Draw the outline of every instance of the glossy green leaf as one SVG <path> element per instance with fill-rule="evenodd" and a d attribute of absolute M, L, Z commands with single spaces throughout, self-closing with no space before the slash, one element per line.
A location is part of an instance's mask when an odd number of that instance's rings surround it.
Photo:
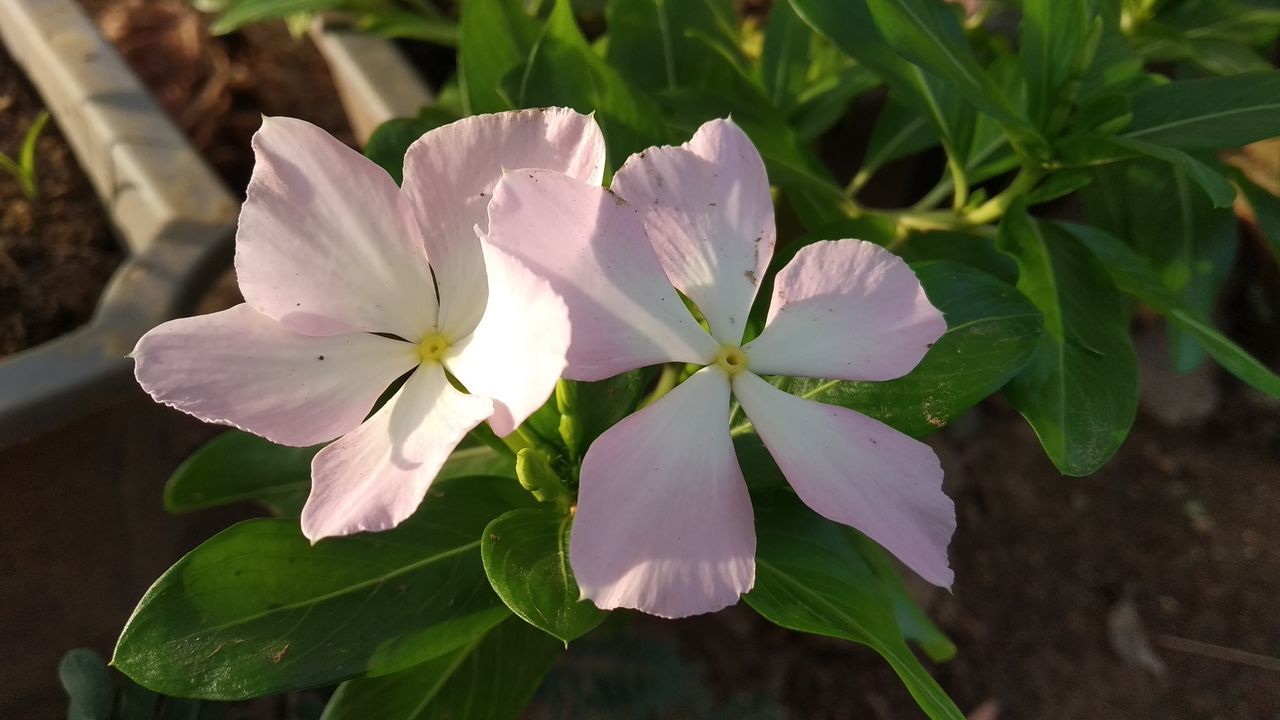
<path fill-rule="evenodd" d="M 207 699 L 242 699 L 334 682 L 356 676 L 389 674 L 461 647 L 510 615 L 499 598 L 488 589 L 480 556 L 481 532 L 491 520 L 506 511 L 531 504 L 531 498 L 513 481 L 502 478 L 469 477 L 435 482 L 418 512 L 394 530 L 324 540 L 312 546 L 300 533 L 296 520 L 253 520 L 235 525 L 196 548 L 167 571 L 144 596 L 117 644 L 113 664 L 145 687 L 165 694 Z"/>
<path fill-rule="evenodd" d="M 539 35 L 538 24 L 525 12 L 523 0 L 462 0 L 460 12 L 458 50 L 458 74 L 465 114 L 480 114 L 511 109 L 510 99 L 502 94 L 502 80 L 513 69 L 525 62 Z"/>
<path fill-rule="evenodd" d="M 917 438 L 931 434 L 1003 386 L 1020 371 L 1035 348 L 1041 333 L 1041 317 L 1035 308 L 1013 288 L 980 271 L 955 263 L 933 262 L 915 268 L 930 300 L 944 313 L 949 328 L 915 369 L 900 379 L 884 382 L 852 382 L 784 377 L 771 379 L 781 389 L 805 398 L 853 409 L 883 422 Z"/>
<path fill-rule="evenodd" d="M 398 185 L 402 182 L 404 158 L 409 146 L 427 132 L 458 119 L 450 113 L 432 108 L 424 108 L 416 118 L 396 118 L 383 123 L 371 135 L 364 149 L 364 154 L 389 173 Z"/>
<path fill-rule="evenodd" d="M 964 716 L 913 655 L 899 631 L 890 601 L 885 597 L 876 578 L 845 529 L 807 510 L 790 492 L 774 491 L 755 495 L 757 531 L 757 566 L 755 587 L 743 598 L 753 609 L 773 623 L 792 630 L 835 637 L 867 645 L 885 658 L 927 715 L 936 720 L 963 720 Z"/>
<path fill-rule="evenodd" d="M 598 626 L 608 616 L 589 601 L 583 600 L 569 564 L 568 541 L 571 518 L 552 506 L 510 511 L 491 522 L 485 531 L 481 547 L 485 570 L 494 589 L 512 611 L 530 624 L 568 644 Z"/>
<path fill-rule="evenodd" d="M 70 651 L 63 656 L 58 667 L 59 679 L 69 699 L 67 714 L 68 720 L 111 720 L 115 698 L 115 686 L 105 662 L 96 652 L 86 648 L 79 648 Z"/>
<path fill-rule="evenodd" d="M 1158 272 L 1147 259 L 1135 252 L 1121 240 L 1096 228 L 1079 225 L 1064 225 L 1068 230 L 1087 247 L 1100 262 L 1120 289 L 1163 314 L 1177 327 L 1196 338 L 1214 359 L 1235 376 L 1259 390 L 1274 397 L 1280 397 L 1280 375 L 1265 366 L 1186 307 L 1181 299 L 1163 283 Z"/>
<path fill-rule="evenodd" d="M 1074 74 L 1083 74 L 1078 57 L 1086 46 L 1095 18 L 1091 0 L 1024 0 L 1021 26 L 1021 44 L 1020 53 L 1025 71 L 1028 114 L 1041 128 L 1046 125 L 1055 109 L 1061 104 L 1060 92 Z"/>
<path fill-rule="evenodd" d="M 636 87 L 628 83 L 594 51 L 578 27 L 569 0 L 556 0 L 554 9 L 522 65 L 505 76 L 501 86 L 518 107 L 567 106 L 584 113 L 595 112 L 608 144 L 610 165 L 616 169 L 630 154 L 648 147 L 665 143 L 669 138 L 660 108 Z"/>
<path fill-rule="evenodd" d="M 340 685 L 326 707 L 320 720 L 515 720 L 531 699 L 545 676 L 562 652 L 560 644 L 514 617 L 464 645 L 439 657 L 385 677 L 351 680 Z"/>
<path fill-rule="evenodd" d="M 999 247 L 1017 260 L 1020 270 L 1018 289 L 1038 307 L 1044 318 L 1044 332 L 1030 361 L 1005 389 L 1005 394 L 1034 429 L 1053 464 L 1065 475 L 1080 476 L 1091 474 L 1113 455 L 1127 435 L 1135 417 L 1137 404 L 1137 364 L 1128 326 L 1128 312 L 1116 288 L 1098 261 L 1074 238 L 1056 226 L 1038 223 L 1027 215 L 1024 207 L 1015 206 L 1000 223 Z"/>
<path fill-rule="evenodd" d="M 1149 143 L 1184 149 L 1217 149 L 1237 147 L 1280 135 L 1280 70 L 1267 72 L 1181 81 L 1153 87 L 1136 93 L 1132 99 L 1133 120 L 1124 137 Z"/>
<path fill-rule="evenodd" d="M 252 500 L 261 502 L 278 514 L 296 516 L 309 492 L 311 460 L 321 447 L 295 448 L 277 445 L 251 434 L 230 429 L 199 449 L 176 470 L 165 486 L 165 508 L 170 512 L 184 512 Z M 437 475 L 437 481 L 473 475 L 514 477 L 514 459 L 508 454 L 501 454 L 483 445 L 456 449 Z"/>

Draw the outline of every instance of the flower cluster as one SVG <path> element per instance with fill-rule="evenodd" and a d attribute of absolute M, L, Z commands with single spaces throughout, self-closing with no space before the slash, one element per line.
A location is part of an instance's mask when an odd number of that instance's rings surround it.
<path fill-rule="evenodd" d="M 755 535 L 752 508 L 727 424 L 734 397 L 798 496 L 817 513 L 866 533 L 933 584 L 950 585 L 946 548 L 956 523 L 937 459 L 927 446 L 859 413 L 786 394 L 760 376 L 779 375 L 880 382 L 907 374 L 947 328 L 912 272 L 899 258 L 870 243 L 846 239 L 806 245 L 775 277 L 764 328 L 750 338 L 748 318 L 775 248 L 774 207 L 762 159 L 745 134 L 727 119 L 706 123 L 684 146 L 651 148 L 630 158 L 603 189 L 604 143 L 593 119 L 565 109 L 475 116 L 427 133 L 407 151 L 402 189 L 378 167 L 305 122 L 269 118 L 255 137 L 256 165 L 237 235 L 236 269 L 246 303 L 221 313 L 169 322 L 143 337 L 134 353 L 139 381 L 156 399 L 208 421 L 232 425 L 288 446 L 333 442 L 316 454 L 302 528 L 311 539 L 393 527 L 414 512 L 443 463 L 465 434 L 486 419 L 499 436 L 511 433 L 547 399 L 559 377 L 590 382 L 658 363 L 686 364 L 693 373 L 674 390 L 605 431 L 585 452 L 570 546 L 570 563 L 584 596 L 602 608 L 630 607 L 671 618 L 715 610 L 734 603 L 755 581 Z M 380 396 L 407 374 L 393 394 L 369 417 Z"/>

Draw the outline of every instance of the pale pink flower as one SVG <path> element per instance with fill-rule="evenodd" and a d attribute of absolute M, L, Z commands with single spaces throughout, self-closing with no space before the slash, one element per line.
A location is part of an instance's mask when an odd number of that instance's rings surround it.
<path fill-rule="evenodd" d="M 302 531 L 311 539 L 395 527 L 416 509 L 445 460 L 467 432 L 486 419 L 500 436 L 511 432 L 548 397 L 564 366 L 569 330 L 563 301 L 507 254 L 481 241 L 491 192 L 506 168 L 551 168 L 587 184 L 601 182 L 605 146 L 593 119 L 564 108 L 474 116 L 429 132 L 408 148 L 402 189 L 381 168 L 312 125 L 292 118 L 265 118 L 253 141 L 256 163 L 237 231 L 235 266 L 245 303 L 218 313 L 168 322 L 147 333 L 134 351 L 137 380 L 157 400 L 210 422 L 234 426 L 284 445 L 306 446 L 338 439 L 320 451 L 312 462 L 312 491 L 302 515 Z M 378 412 L 367 418 L 376 401 L 398 378 L 413 371 Z M 451 384 L 446 370 L 467 389 L 462 393 Z"/>
<path fill-rule="evenodd" d="M 568 304 L 572 331 L 566 377 L 591 382 L 646 365 L 673 361 L 704 366 L 670 393 L 609 429 L 590 448 L 582 464 L 579 500 L 570 542 L 570 561 L 583 595 L 603 608 L 630 607 L 671 618 L 712 611 L 732 604 L 755 583 L 755 535 L 752 508 L 727 425 L 732 392 L 799 497 L 818 513 L 867 534 L 932 583 L 947 586 L 953 581 L 945 551 L 955 526 L 953 503 L 941 491 L 942 471 L 930 447 L 857 412 L 796 397 L 767 384 L 760 373 L 871 382 L 894 379 L 912 370 L 946 329 L 944 318 L 929 302 L 915 275 L 899 258 L 875 245 L 850 239 L 807 246 L 777 276 L 765 330 L 751 342 L 741 345 L 749 312 L 775 244 L 774 212 L 764 165 L 749 139 L 730 121 L 712 121 L 682 147 L 654 148 L 629 158 L 607 191 L 552 171 L 513 175 L 500 182 L 489 209 L 491 240 L 550 282 Z M 711 330 L 706 333 L 686 308 L 677 289 L 695 303 Z"/>

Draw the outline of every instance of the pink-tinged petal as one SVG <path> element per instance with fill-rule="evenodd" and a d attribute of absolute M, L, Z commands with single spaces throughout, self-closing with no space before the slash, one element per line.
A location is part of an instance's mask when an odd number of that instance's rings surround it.
<path fill-rule="evenodd" d="M 611 192 L 555 172 L 531 170 L 508 174 L 497 187 L 489 209 L 489 242 L 511 254 L 548 281 L 568 306 L 572 332 L 565 377 L 592 382 L 640 367 L 670 361 L 709 364 L 719 347 L 695 321 L 664 273 L 648 241 L 638 213 Z"/>
<path fill-rule="evenodd" d="M 362 425 L 320 451 L 312 461 L 312 490 L 300 518 L 304 535 L 314 542 L 326 537 L 391 529 L 410 516 L 418 507 L 443 464 L 467 432 L 488 417 L 493 410 L 490 400 L 461 393 L 451 386 L 440 363 L 421 365 L 394 396 Z"/>
<path fill-rule="evenodd" d="M 494 399 L 494 412 L 489 424 L 499 436 L 507 436 L 547 400 L 565 367 L 570 335 L 568 311 L 563 301 L 545 280 L 533 274 L 517 259 L 486 242 L 483 246 L 486 267 L 491 286 L 484 315 L 473 333 L 454 347 L 445 360 L 446 366 L 471 393 Z"/>
<path fill-rule="evenodd" d="M 504 170 L 539 168 L 559 171 L 591 184 L 600 185 L 605 161 L 605 143 L 594 118 L 565 108 L 525 110 L 469 117 L 428 132 L 407 149 L 403 186 L 426 237 L 427 250 L 440 287 L 442 329 L 465 336 L 476 325 L 483 310 L 486 287 L 484 267 L 474 228 L 487 229 L 487 203 Z"/>
<path fill-rule="evenodd" d="M 856 240 L 822 241 L 803 248 L 777 276 L 766 326 L 761 335 L 745 347 L 752 372 L 856 381 L 882 381 L 900 377 L 910 372 L 947 328 L 942 314 L 929 301 L 914 272 L 897 256 L 871 243 Z"/>
<path fill-rule="evenodd" d="M 311 124 L 291 118 L 264 118 L 262 127 L 254 136 L 255 166 L 237 228 L 235 265 L 240 288 L 249 305 L 293 331 L 309 335 L 330 335 L 356 331 L 392 333 L 415 342 L 436 325 L 435 291 L 422 239 L 409 206 L 392 179 L 381 168 Z"/>
<path fill-rule="evenodd" d="M 209 422 L 233 426 L 284 445 L 307 446 L 331 440 L 359 426 L 387 386 L 418 363 L 418 349 L 410 343 L 362 333 L 327 336 L 307 336 L 294 333 L 243 303 L 221 312 L 167 322 L 144 334 L 133 352 L 137 381 L 155 400 Z"/>
<path fill-rule="evenodd" d="M 714 120 L 704 124 L 688 143 L 680 147 L 652 148 L 630 157 L 612 181 L 612 189 L 644 214 L 649 237 L 666 272 L 674 285 L 698 306 L 716 339 L 726 344 L 740 345 L 749 310 L 774 249 L 775 233 L 773 204 L 763 160 L 749 138 L 729 120 Z"/>
<path fill-rule="evenodd" d="M 570 538 L 570 563 L 583 595 L 602 609 L 626 607 L 665 617 L 681 617 L 718 610 L 734 603 L 755 584 L 755 536 L 752 507 L 728 431 L 729 387 L 726 374 L 713 367 L 701 370 L 657 402 L 628 417 L 599 437 L 590 447 L 582 464 L 579 500 Z"/>
<path fill-rule="evenodd" d="M 942 491 L 943 473 L 935 453 L 926 445 L 868 417 L 846 409 L 798 398 L 775 388 L 751 372 L 742 372 L 734 377 L 733 391 L 764 443 L 796 493 L 809 507 L 828 519 L 854 527 L 884 547 L 930 583 L 949 588 L 954 577 L 947 560 L 947 547 L 956 526 L 954 504 Z"/>

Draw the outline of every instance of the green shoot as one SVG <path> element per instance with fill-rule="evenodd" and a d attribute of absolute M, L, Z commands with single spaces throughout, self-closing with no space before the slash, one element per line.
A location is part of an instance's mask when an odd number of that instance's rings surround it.
<path fill-rule="evenodd" d="M 19 183 L 22 191 L 28 200 L 34 201 L 38 197 L 38 192 L 35 159 L 36 143 L 50 117 L 48 110 L 42 110 L 34 120 L 24 137 L 16 160 L 0 152 L 0 168 L 15 178 Z"/>

